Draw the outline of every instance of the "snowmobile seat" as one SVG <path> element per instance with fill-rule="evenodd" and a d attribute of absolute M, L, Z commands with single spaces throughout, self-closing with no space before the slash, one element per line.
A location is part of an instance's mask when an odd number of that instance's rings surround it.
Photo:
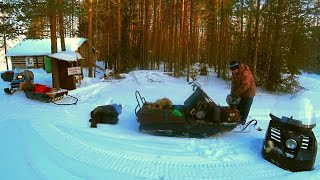
<path fill-rule="evenodd" d="M 14 76 L 14 71 L 8 70 L 10 71 L 6 71 L 2 73 L 1 72 L 1 77 L 3 80 L 3 81 L 7 82 L 11 82 L 13 80 Z"/>

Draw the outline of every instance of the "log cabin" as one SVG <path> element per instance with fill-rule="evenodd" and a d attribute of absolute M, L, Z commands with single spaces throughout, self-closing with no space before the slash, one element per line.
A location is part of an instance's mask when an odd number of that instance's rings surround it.
<path fill-rule="evenodd" d="M 19 68 L 41 68 L 45 69 L 48 73 L 51 72 L 51 59 L 48 55 L 52 54 L 51 51 L 51 42 L 50 38 L 46 39 L 25 39 L 12 48 L 7 51 L 6 56 L 11 58 L 12 69 Z M 84 38 L 65 38 L 66 51 L 72 51 L 80 54 L 84 60 L 89 59 L 89 49 L 88 51 L 89 46 L 87 40 Z M 58 52 L 61 52 L 61 44 L 60 38 L 57 38 Z M 95 51 L 91 51 L 94 53 L 91 56 L 94 63 L 96 59 Z"/>

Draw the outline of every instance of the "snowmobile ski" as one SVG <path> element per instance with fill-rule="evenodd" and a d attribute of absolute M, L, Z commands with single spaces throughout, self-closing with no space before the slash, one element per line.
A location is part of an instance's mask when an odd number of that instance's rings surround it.
<path fill-rule="evenodd" d="M 253 119 L 243 125 L 239 124 L 236 128 L 232 130 L 232 132 L 239 133 L 248 133 L 252 131 L 253 130 L 261 131 L 262 129 L 260 127 L 256 127 L 257 125 L 257 120 L 255 119 Z"/>
<path fill-rule="evenodd" d="M 17 91 L 17 90 L 9 88 L 4 88 L 4 92 L 7 94 L 12 94 Z"/>

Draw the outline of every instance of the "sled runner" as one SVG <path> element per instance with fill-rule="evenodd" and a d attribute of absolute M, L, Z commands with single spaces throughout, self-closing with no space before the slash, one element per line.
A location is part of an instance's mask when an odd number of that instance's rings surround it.
<path fill-rule="evenodd" d="M 25 94 L 28 99 L 37 100 L 42 102 L 51 103 L 49 102 L 59 105 L 71 105 L 76 104 L 78 100 L 76 97 L 69 95 L 68 94 L 68 90 L 62 89 L 51 88 L 41 84 L 34 84 L 34 90 L 32 91 L 24 91 Z M 59 101 L 65 98 L 65 97 L 69 97 L 71 98 L 73 102 L 69 103 L 58 103 L 55 101 Z"/>
<path fill-rule="evenodd" d="M 227 106 L 221 106 L 215 103 L 203 90 L 198 83 L 193 82 L 195 90 L 191 96 L 185 101 L 183 105 L 174 105 L 164 108 L 159 108 L 159 104 L 152 107 L 153 103 L 147 102 L 144 97 L 143 98 L 137 90 L 135 93 L 137 104 L 135 111 L 137 120 L 140 124 L 139 131 L 157 135 L 174 136 L 199 137 L 208 137 L 222 132 L 226 132 L 230 131 L 236 127 L 240 118 L 239 112 L 234 108 Z"/>

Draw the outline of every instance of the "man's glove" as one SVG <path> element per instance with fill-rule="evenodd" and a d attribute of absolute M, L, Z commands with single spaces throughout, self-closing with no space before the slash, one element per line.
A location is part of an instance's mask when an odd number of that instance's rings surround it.
<path fill-rule="evenodd" d="M 241 98 L 239 96 L 232 94 L 228 94 L 230 95 L 227 95 L 226 101 L 231 108 L 233 108 L 237 107 L 237 106 L 240 102 Z"/>

